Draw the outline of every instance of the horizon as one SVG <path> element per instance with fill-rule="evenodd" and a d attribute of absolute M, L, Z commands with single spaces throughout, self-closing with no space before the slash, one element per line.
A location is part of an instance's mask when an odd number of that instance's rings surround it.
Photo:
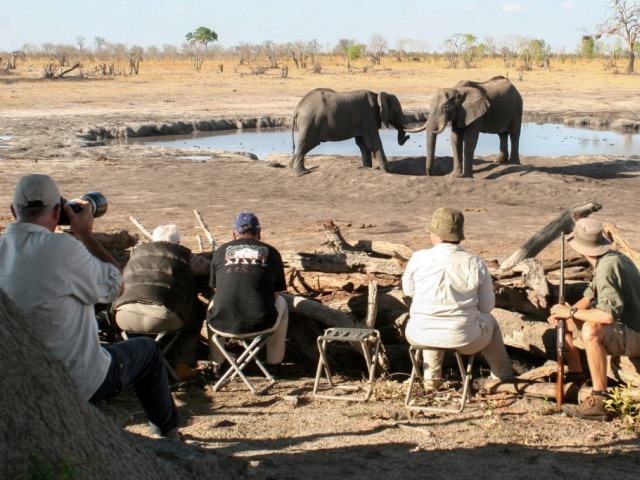
<path fill-rule="evenodd" d="M 145 47 L 169 45 L 179 47 L 186 43 L 185 35 L 201 26 L 209 28 L 218 34 L 217 46 L 229 48 L 245 43 L 256 45 L 270 41 L 280 44 L 291 42 L 317 40 L 323 51 L 331 50 L 343 37 L 366 45 L 374 34 L 381 35 L 387 42 L 389 49 L 394 49 L 400 40 L 408 39 L 426 46 L 429 52 L 440 51 L 446 39 L 456 34 L 473 34 L 481 44 L 492 38 L 496 42 L 504 42 L 512 38 L 543 39 L 553 53 L 574 52 L 583 35 L 593 31 L 605 18 L 606 8 L 602 0 L 566 1 L 553 0 L 508 2 L 496 0 L 460 0 L 446 4 L 416 0 L 397 0 L 392 7 L 381 4 L 369 5 L 364 12 L 359 2 L 284 0 L 246 0 L 240 4 L 202 0 L 155 1 L 143 0 L 116 0 L 106 8 L 101 0 L 22 0 L 5 5 L 0 15 L 0 51 L 22 50 L 26 45 L 38 47 L 48 43 L 56 45 L 77 45 L 78 36 L 85 39 L 87 48 L 93 47 L 96 37 L 101 37 L 109 43 Z"/>

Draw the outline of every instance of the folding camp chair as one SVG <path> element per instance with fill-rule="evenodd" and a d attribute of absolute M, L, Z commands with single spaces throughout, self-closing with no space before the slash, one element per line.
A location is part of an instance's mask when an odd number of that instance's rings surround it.
<path fill-rule="evenodd" d="M 463 361 L 462 355 L 458 350 L 445 348 L 420 345 L 411 345 L 409 351 L 412 364 L 412 369 L 408 389 L 405 400 L 405 406 L 409 409 L 427 411 L 451 412 L 455 413 L 462 412 L 468 399 L 470 402 L 470 384 L 472 377 L 472 371 L 474 355 L 469 355 L 466 367 Z M 459 407 L 443 407 L 435 405 L 417 405 L 412 398 L 413 387 L 416 379 L 422 379 L 422 351 L 429 350 L 452 351 L 455 355 L 458 366 L 462 379 L 463 388 Z"/>
<path fill-rule="evenodd" d="M 240 377 L 254 395 L 261 395 L 276 383 L 275 379 L 266 368 L 262 361 L 258 358 L 258 354 L 265 344 L 276 328 L 277 324 L 271 330 L 256 333 L 244 334 L 232 334 L 215 330 L 209 322 L 208 325 L 211 341 L 220 351 L 230 365 L 228 369 L 214 385 L 212 390 L 217 391 L 238 376 Z M 250 363 L 254 363 L 262 373 L 265 379 L 266 384 L 260 388 L 256 388 L 252 382 L 243 371 Z M 242 354 L 235 356 L 227 349 L 227 342 L 235 342 L 243 347 Z"/>
<path fill-rule="evenodd" d="M 315 397 L 339 400 L 360 401 L 365 401 L 370 398 L 375 380 L 375 374 L 380 344 L 380 333 L 374 329 L 344 328 L 328 328 L 317 340 L 319 352 L 319 360 L 314 385 L 313 393 Z M 350 385 L 336 385 L 332 378 L 332 374 L 327 356 L 327 346 L 333 342 L 346 342 L 359 347 L 365 358 L 368 375 L 368 380 L 363 394 L 359 395 L 357 392 L 362 390 L 360 386 Z M 356 393 L 340 395 L 325 393 L 333 389 L 351 391 Z M 321 381 L 323 374 L 328 384 L 321 389 Z"/>
<path fill-rule="evenodd" d="M 165 331 L 157 333 L 151 333 L 129 332 L 121 329 L 120 336 L 125 340 L 131 338 L 131 335 L 143 335 L 152 337 L 156 343 L 160 344 L 163 356 L 163 362 L 170 376 L 177 382 L 181 381 L 181 380 L 167 359 L 167 355 L 172 346 L 176 343 L 181 334 L 182 330 L 174 331 Z"/>

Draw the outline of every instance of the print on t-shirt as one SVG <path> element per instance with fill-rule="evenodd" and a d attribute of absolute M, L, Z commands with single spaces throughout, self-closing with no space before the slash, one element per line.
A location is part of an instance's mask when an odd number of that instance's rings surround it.
<path fill-rule="evenodd" d="M 227 272 L 234 271 L 236 272 L 247 271 L 246 267 L 253 266 L 267 267 L 268 263 L 267 262 L 269 250 L 267 246 L 245 245 L 236 245 L 228 246 L 225 251 L 225 266 L 233 268 L 227 268 Z"/>

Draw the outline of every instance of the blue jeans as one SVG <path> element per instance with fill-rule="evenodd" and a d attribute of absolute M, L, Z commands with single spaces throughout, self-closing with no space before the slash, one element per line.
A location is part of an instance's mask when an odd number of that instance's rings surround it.
<path fill-rule="evenodd" d="M 132 384 L 150 423 L 152 433 L 161 435 L 165 434 L 178 425 L 178 412 L 170 392 L 167 374 L 162 357 L 162 353 L 155 341 L 147 337 L 138 337 L 132 339 L 105 346 L 112 358 L 110 366 L 104 381 L 89 401 L 94 404 L 117 395 L 125 388 Z"/>

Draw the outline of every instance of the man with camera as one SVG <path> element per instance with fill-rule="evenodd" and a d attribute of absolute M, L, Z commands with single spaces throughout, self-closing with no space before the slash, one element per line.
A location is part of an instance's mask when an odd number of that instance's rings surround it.
<path fill-rule="evenodd" d="M 21 178 L 16 186 L 11 210 L 17 221 L 9 224 L 0 242 L 0 286 L 24 312 L 30 324 L 53 354 L 64 364 L 83 399 L 95 403 L 116 395 L 132 383 L 147 415 L 153 435 L 176 439 L 180 437 L 177 429 L 178 413 L 169 390 L 167 374 L 162 361 L 162 353 L 154 341 L 148 338 L 138 338 L 102 347 L 99 340 L 94 304 L 112 302 L 118 295 L 122 286 L 122 277 L 118 263 L 93 237 L 93 212 L 89 200 L 74 200 L 75 206 L 65 202 L 52 178 L 46 175 L 30 174 Z M 57 232 L 63 209 L 75 236 Z"/>

